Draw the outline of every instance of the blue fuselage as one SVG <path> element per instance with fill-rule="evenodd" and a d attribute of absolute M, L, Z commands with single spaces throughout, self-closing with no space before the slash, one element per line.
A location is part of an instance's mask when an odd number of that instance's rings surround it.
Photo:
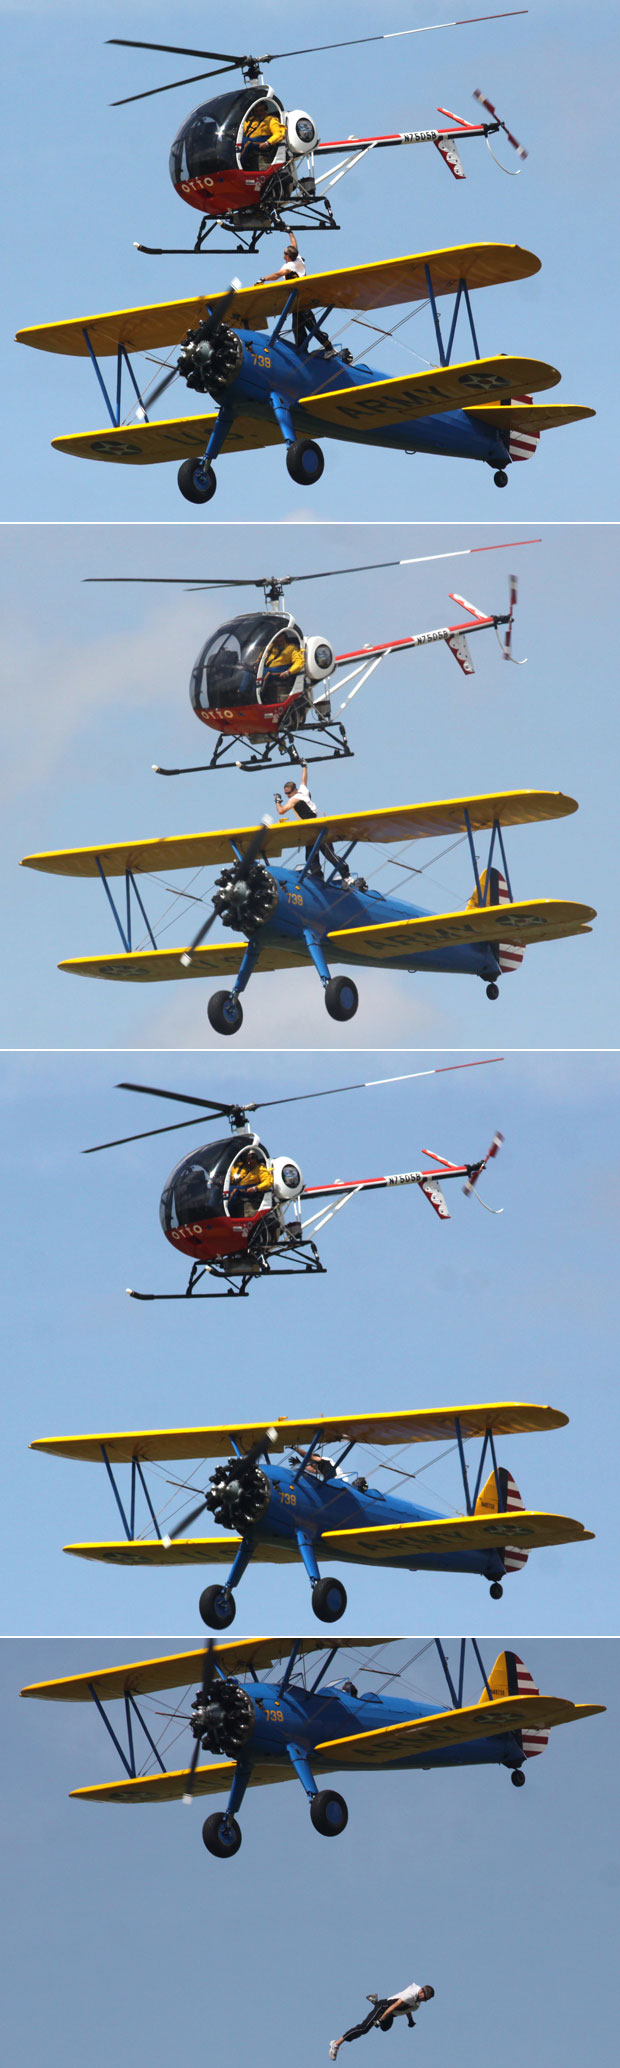
<path fill-rule="evenodd" d="M 271 344 L 263 332 L 238 331 L 244 362 L 225 393 L 225 406 L 238 413 L 274 420 L 274 394 L 291 414 L 295 437 L 333 438 L 411 452 L 419 451 L 476 460 L 501 468 L 509 462 L 508 442 L 489 424 L 459 409 L 390 422 L 387 407 L 385 428 L 366 428 L 358 406 L 350 426 L 343 422 L 333 423 L 307 409 L 297 410 L 295 405 L 315 394 L 354 389 L 391 378 L 382 371 L 360 363 L 351 366 L 314 345 L 309 351 L 280 336 Z"/>
<path fill-rule="evenodd" d="M 298 1530 L 311 1539 L 317 1561 L 321 1555 L 321 1536 L 326 1531 L 386 1527 L 390 1525 L 442 1520 L 437 1512 L 382 1493 L 370 1487 L 362 1488 L 341 1476 L 326 1480 L 307 1470 L 296 1480 L 296 1466 L 272 1461 L 264 1469 L 272 1489 L 269 1506 L 253 1531 L 254 1542 L 296 1543 Z M 474 1573 L 491 1580 L 502 1577 L 504 1569 L 500 1551 L 490 1547 L 486 1550 L 420 1555 L 395 1551 L 386 1557 L 381 1553 L 381 1564 L 403 1570 L 427 1570 Z M 329 1561 L 357 1562 L 360 1554 L 329 1546 Z"/>
<path fill-rule="evenodd" d="M 266 1760 L 288 1763 L 287 1746 L 292 1743 L 311 1760 L 313 1769 L 338 1770 L 337 1752 L 322 1757 L 315 1752 L 317 1744 L 380 1729 L 437 1714 L 441 1704 L 418 1703 L 380 1694 L 355 1694 L 337 1686 L 321 1686 L 315 1694 L 290 1684 L 281 1697 L 276 1683 L 244 1683 L 255 1710 L 255 1726 L 244 1748 L 243 1766 Z M 513 1733 L 484 1737 L 482 1709 L 480 1738 L 416 1755 L 409 1753 L 385 1762 L 389 1769 L 400 1770 L 492 1764 L 521 1765 L 523 1756 L 519 1738 Z M 369 1753 L 367 1763 L 361 1757 L 358 1764 L 376 1770 L 376 1757 Z"/>
<path fill-rule="evenodd" d="M 373 960 L 362 948 L 359 953 L 324 939 L 325 935 L 345 928 L 358 928 L 429 916 L 428 909 L 383 896 L 371 890 L 345 889 L 340 882 L 308 874 L 301 881 L 302 869 L 294 870 L 270 865 L 270 872 L 278 886 L 278 904 L 256 938 L 264 946 L 284 941 L 293 953 L 297 947 L 300 963 L 307 963 L 309 951 L 305 930 L 323 944 L 327 962 L 358 966 L 367 964 Z M 408 971 L 425 970 L 478 976 L 486 982 L 495 981 L 500 969 L 496 947 L 474 938 L 471 943 L 416 954 L 404 953 L 381 954 L 381 966 Z M 306 821 L 300 828 L 300 839 L 312 841 L 312 823 Z"/>

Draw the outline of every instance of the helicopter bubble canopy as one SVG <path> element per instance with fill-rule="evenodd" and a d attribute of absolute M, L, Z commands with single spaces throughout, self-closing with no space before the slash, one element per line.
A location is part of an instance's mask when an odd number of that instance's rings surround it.
<path fill-rule="evenodd" d="M 266 1202 L 261 1180 L 266 1172 L 272 1173 L 272 1166 L 267 1151 L 256 1135 L 242 1132 L 201 1146 L 184 1157 L 172 1172 L 163 1190 L 160 1203 L 160 1223 L 166 1236 L 173 1239 L 177 1230 L 223 1217 L 239 1217 L 258 1212 Z M 285 1166 L 292 1171 L 292 1160 Z"/>
<path fill-rule="evenodd" d="M 287 119 L 282 103 L 269 87 L 254 84 L 219 96 L 193 110 L 181 126 L 172 144 L 169 165 L 171 179 L 180 197 L 201 208 L 206 194 L 224 176 L 238 173 L 263 175 L 286 160 Z M 299 154 L 313 147 L 309 142 L 303 143 L 301 130 L 306 123 L 316 140 L 315 124 L 299 110 L 294 112 L 293 122 L 300 126 L 298 144 L 288 146 Z"/>
<path fill-rule="evenodd" d="M 192 707 L 199 717 L 210 711 L 261 704 L 273 705 L 285 702 L 293 689 L 303 688 L 306 660 L 306 645 L 302 631 L 292 617 L 263 612 L 238 617 L 221 626 L 207 640 L 198 657 L 191 675 L 190 696 Z M 331 650 L 326 641 L 309 642 L 319 647 L 324 658 Z M 324 672 L 318 664 L 317 676 Z"/>

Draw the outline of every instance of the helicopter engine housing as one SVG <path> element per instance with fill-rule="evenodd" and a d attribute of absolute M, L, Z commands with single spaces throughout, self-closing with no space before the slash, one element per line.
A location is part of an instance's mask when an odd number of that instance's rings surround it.
<path fill-rule="evenodd" d="M 256 932 L 270 917 L 278 902 L 278 885 L 264 862 L 260 858 L 255 860 L 247 874 L 241 877 L 235 864 L 225 868 L 216 880 L 217 886 L 213 901 L 215 909 L 224 926 L 250 934 Z"/>
<path fill-rule="evenodd" d="M 217 1522 L 227 1528 L 231 1528 L 243 1535 L 263 1516 L 269 1505 L 271 1494 L 270 1480 L 257 1463 L 244 1465 L 243 1460 L 233 1459 L 219 1466 L 211 1476 L 212 1491 L 207 1495 L 207 1506 Z"/>
<path fill-rule="evenodd" d="M 201 335 L 202 326 L 187 335 L 177 364 L 179 372 L 186 381 L 188 387 L 199 393 L 208 393 L 216 400 L 220 400 L 239 373 L 243 364 L 243 349 L 237 333 L 226 325 L 221 325 L 206 338 Z"/>
<path fill-rule="evenodd" d="M 324 680 L 334 671 L 335 663 L 335 657 L 333 649 L 329 641 L 320 635 L 315 635 L 305 640 L 304 646 L 306 675 L 313 682 L 318 682 Z"/>
<path fill-rule="evenodd" d="M 272 1161 L 273 1179 L 273 1188 L 276 1199 L 283 1202 L 296 1199 L 300 1196 L 303 1189 L 303 1175 L 298 1164 L 292 1158 L 278 1157 Z"/>
<path fill-rule="evenodd" d="M 215 1683 L 206 1699 L 198 1695 L 193 1705 L 192 1730 L 195 1737 L 200 1737 L 203 1749 L 234 1758 L 252 1734 L 256 1720 L 253 1703 L 247 1691 L 231 1680 Z"/>
<path fill-rule="evenodd" d="M 305 110 L 295 109 L 286 114 L 286 137 L 289 150 L 295 156 L 302 157 L 313 151 L 318 143 L 319 139 L 318 131 L 312 118 Z"/>

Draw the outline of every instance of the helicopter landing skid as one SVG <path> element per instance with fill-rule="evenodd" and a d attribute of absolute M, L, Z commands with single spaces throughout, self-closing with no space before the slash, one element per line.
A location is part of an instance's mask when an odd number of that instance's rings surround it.
<path fill-rule="evenodd" d="M 267 740 L 261 752 L 252 754 L 248 759 L 240 760 L 234 756 L 234 747 L 248 744 L 241 736 L 219 735 L 212 758 L 208 764 L 193 765 L 183 768 L 169 768 L 154 764 L 154 772 L 164 776 L 173 776 L 189 773 L 210 772 L 215 769 L 235 767 L 246 772 L 262 771 L 273 763 L 276 756 L 293 766 L 353 757 L 344 727 L 337 720 L 329 724 L 303 727 L 298 748 L 294 733 L 279 733 Z M 319 744 L 324 741 L 330 750 L 323 753 L 313 753 L 308 750 L 308 742 L 313 743 L 313 736 Z"/>
<path fill-rule="evenodd" d="M 251 225 L 244 230 L 243 221 L 227 223 L 224 218 L 214 220 L 205 216 L 201 221 L 195 243 L 192 247 L 151 247 L 138 242 L 134 248 L 141 253 L 154 256 L 199 255 L 206 250 L 213 255 L 229 255 L 233 252 L 248 255 L 256 255 L 261 238 L 276 231 L 288 235 L 288 225 L 278 207 L 273 207 L 265 220 Z M 283 204 L 288 215 L 295 215 L 299 231 L 303 234 L 311 230 L 339 230 L 340 226 L 335 219 L 326 197 L 320 197 L 314 205 L 307 195 L 293 196 Z M 233 240 L 220 248 L 211 242 L 215 230 L 221 230 Z"/>
<path fill-rule="evenodd" d="M 253 1279 L 277 1276 L 296 1277 L 303 1275 L 325 1274 L 326 1267 L 322 1265 L 315 1243 L 310 1239 L 301 1242 L 297 1241 L 280 1253 L 284 1261 L 272 1265 L 268 1255 L 261 1254 L 253 1259 L 247 1258 L 234 1274 L 240 1283 L 231 1282 L 232 1272 L 217 1264 L 205 1265 L 193 1264 L 188 1283 L 184 1293 L 159 1294 L 143 1293 L 127 1288 L 129 1296 L 143 1302 L 229 1297 L 246 1298 Z M 226 1291 L 196 1293 L 195 1288 L 206 1274 L 226 1282 Z"/>

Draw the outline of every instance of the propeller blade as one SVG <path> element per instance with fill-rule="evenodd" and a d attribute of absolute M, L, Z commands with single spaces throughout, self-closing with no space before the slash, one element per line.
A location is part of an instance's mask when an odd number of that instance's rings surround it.
<path fill-rule="evenodd" d="M 187 1513 L 180 1522 L 176 1525 L 163 1537 L 162 1541 L 165 1548 L 169 1548 L 172 1543 L 202 1514 L 207 1506 L 207 1500 L 204 1496 L 200 1503 Z"/>
<path fill-rule="evenodd" d="M 148 408 L 150 409 L 178 376 L 178 371 L 175 365 L 153 389 L 148 397 Z"/>
<path fill-rule="evenodd" d="M 184 952 L 181 958 L 182 966 L 187 967 L 191 966 L 192 955 L 194 951 L 203 941 L 213 925 L 218 915 L 215 908 L 209 917 L 192 941 L 188 950 Z"/>

